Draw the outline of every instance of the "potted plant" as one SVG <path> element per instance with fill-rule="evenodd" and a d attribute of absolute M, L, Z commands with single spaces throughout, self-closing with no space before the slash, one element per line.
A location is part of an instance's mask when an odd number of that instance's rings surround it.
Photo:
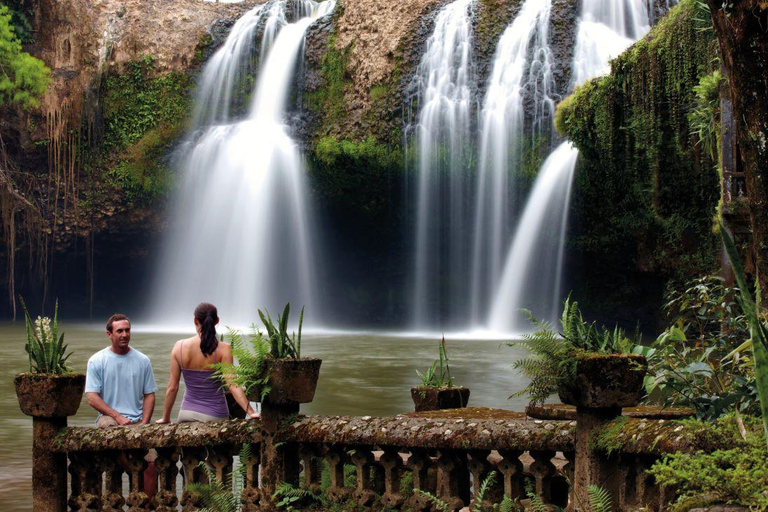
<path fill-rule="evenodd" d="M 604 408 L 629 407 L 637 405 L 643 396 L 643 383 L 647 366 L 646 358 L 638 353 L 642 348 L 627 337 L 624 331 L 616 327 L 612 330 L 585 322 L 576 302 L 569 298 L 565 302 L 561 321 L 562 333 L 556 332 L 550 323 L 540 321 L 529 315 L 533 324 L 539 328 L 533 334 L 525 335 L 525 341 L 510 343 L 509 346 L 521 346 L 532 352 L 531 356 L 515 362 L 513 366 L 530 379 L 529 386 L 512 396 L 529 395 L 533 403 L 541 403 L 556 392 L 563 403 L 588 408 Z"/>
<path fill-rule="evenodd" d="M 288 334 L 288 322 L 290 311 L 290 303 L 285 306 L 275 325 L 269 313 L 258 312 L 266 331 L 266 336 L 253 324 L 251 333 L 246 339 L 240 331 L 230 330 L 229 335 L 237 364 L 219 363 L 215 365 L 216 377 L 223 382 L 230 381 L 242 387 L 250 400 L 267 402 L 273 404 L 307 403 L 313 401 L 322 360 L 315 358 L 301 358 L 301 339 L 304 309 L 302 308 L 299 319 L 298 333 Z"/>
<path fill-rule="evenodd" d="M 40 316 L 33 322 L 24 301 L 20 298 L 25 317 L 26 334 L 27 338 L 25 349 L 29 357 L 29 372 L 16 375 L 14 382 L 17 395 L 22 412 L 29 416 L 45 418 L 65 417 L 74 415 L 79 408 L 85 384 L 85 375 L 71 372 L 65 364 L 71 353 L 67 353 L 67 347 L 64 343 L 64 333 L 59 334 L 58 315 L 58 301 L 56 302 L 53 319 Z"/>
<path fill-rule="evenodd" d="M 454 386 L 454 381 L 450 374 L 449 361 L 445 346 L 445 338 L 443 337 L 439 344 L 439 357 L 423 375 L 419 370 L 415 371 L 422 381 L 422 385 L 411 389 L 411 395 L 414 402 L 416 412 L 466 407 L 470 393 L 468 388 Z"/>

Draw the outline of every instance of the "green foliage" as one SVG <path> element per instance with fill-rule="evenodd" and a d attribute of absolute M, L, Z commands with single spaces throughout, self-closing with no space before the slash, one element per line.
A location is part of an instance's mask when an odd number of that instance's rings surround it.
<path fill-rule="evenodd" d="M 720 115 L 720 87 L 724 83 L 724 79 L 719 69 L 710 74 L 702 76 L 698 85 L 693 88 L 695 95 L 695 106 L 688 115 L 688 120 L 691 128 L 691 132 L 696 138 L 698 143 L 713 162 L 717 162 L 720 149 L 720 134 L 721 130 Z"/>
<path fill-rule="evenodd" d="M 204 507 L 200 512 L 238 512 L 241 508 L 240 497 L 245 479 L 245 466 L 252 456 L 250 444 L 244 444 L 239 454 L 241 464 L 239 471 L 233 472 L 227 480 L 221 482 L 204 461 L 199 462 L 199 466 L 206 474 L 208 483 L 191 483 L 188 487 L 188 491 L 194 495 L 199 496 L 200 500 Z"/>
<path fill-rule="evenodd" d="M 67 353 L 67 347 L 64 343 L 64 332 L 59 335 L 58 310 L 58 301 L 56 301 L 53 320 L 47 317 L 38 317 L 34 322 L 31 318 L 23 298 L 19 297 L 25 317 L 25 323 L 27 339 L 25 349 L 29 357 L 29 371 L 33 373 L 50 374 L 65 374 L 69 372 L 66 362 L 72 352 Z"/>
<path fill-rule="evenodd" d="M 768 463 L 765 440 L 762 436 L 751 435 L 746 442 L 736 448 L 721 450 L 716 450 L 711 453 L 675 453 L 656 463 L 648 472 L 654 477 L 659 485 L 676 490 L 677 499 L 671 509 L 675 511 L 689 510 L 693 497 L 697 506 L 703 506 L 715 503 L 724 503 L 749 507 L 755 510 L 765 510 L 768 505 L 768 496 L 764 492 L 768 485 Z M 706 502 L 701 501 L 705 496 Z"/>
<path fill-rule="evenodd" d="M 278 315 L 278 320 L 277 325 L 275 325 L 268 311 L 265 313 L 258 309 L 259 316 L 267 331 L 268 339 L 270 346 L 270 355 L 274 358 L 282 358 L 301 359 L 301 336 L 304 312 L 303 306 L 299 316 L 298 335 L 294 332 L 292 336 L 288 334 L 288 323 L 290 312 L 290 303 L 287 303 L 285 307 L 282 315 Z"/>
<path fill-rule="evenodd" d="M 320 506 L 323 502 L 320 495 L 310 490 L 296 487 L 286 482 L 281 482 L 272 497 L 277 501 L 277 507 L 287 511 L 294 511 L 303 509 L 314 506 Z"/>
<path fill-rule="evenodd" d="M 591 512 L 611 512 L 613 509 L 611 496 L 607 489 L 594 485 L 590 485 L 587 489 Z"/>
<path fill-rule="evenodd" d="M 712 30 L 702 32 L 696 0 L 681 0 L 647 35 L 612 62 L 612 74 L 585 83 L 559 105 L 556 117 L 557 130 L 573 141 L 580 151 L 579 169 L 574 177 L 572 200 L 572 225 L 577 228 L 573 238 L 574 252 L 590 264 L 579 278 L 604 305 L 608 301 L 624 303 L 631 297 L 637 298 L 637 289 L 631 279 L 646 279 L 641 285 L 646 288 L 652 283 L 647 277 L 658 278 L 659 282 L 682 282 L 713 271 L 717 266 L 719 243 L 711 228 L 711 219 L 720 198 L 719 177 L 712 158 L 696 147 L 689 115 L 691 106 L 710 121 L 712 113 L 696 108 L 697 87 L 719 67 L 717 39 Z M 642 274 L 639 278 L 628 273 L 628 268 Z"/>
<path fill-rule="evenodd" d="M 259 391 L 262 401 L 271 390 L 269 383 L 268 361 L 272 359 L 284 358 L 301 359 L 301 339 L 304 311 L 303 306 L 299 318 L 298 333 L 288 334 L 288 323 L 290 312 L 290 302 L 285 307 L 282 315 L 278 315 L 277 325 L 274 323 L 269 313 L 258 310 L 260 318 L 267 332 L 266 338 L 255 324 L 252 324 L 250 333 L 247 337 L 237 329 L 228 329 L 227 339 L 231 342 L 233 355 L 238 364 L 220 363 L 212 365 L 215 371 L 215 377 L 225 385 L 235 384 L 242 388 L 247 395 L 252 395 Z"/>
<path fill-rule="evenodd" d="M 26 108 L 36 107 L 39 103 L 38 98 L 44 94 L 50 82 L 50 71 L 43 62 L 22 51 L 21 42 L 12 23 L 12 13 L 6 5 L 0 5 L 0 105 L 7 104 L 14 104 Z"/>
<path fill-rule="evenodd" d="M 655 341 L 646 354 L 649 364 L 649 375 L 646 380 L 646 390 L 651 400 L 666 406 L 683 406 L 695 408 L 698 418 L 715 419 L 734 409 L 749 414 L 758 413 L 758 401 L 751 358 L 740 347 L 750 334 L 746 318 L 735 299 L 738 290 L 723 285 L 722 279 L 708 276 L 693 280 L 681 291 L 672 289 L 668 294 L 665 309 L 673 323 Z"/>
<path fill-rule="evenodd" d="M 425 374 L 423 374 L 417 370 L 416 372 L 422 382 L 422 387 L 439 388 L 449 388 L 454 387 L 454 381 L 450 374 L 449 363 L 449 359 L 446 352 L 444 335 L 439 345 L 439 359 L 435 360 Z"/>
<path fill-rule="evenodd" d="M 562 333 L 556 332 L 550 323 L 537 320 L 529 313 L 530 320 L 537 329 L 534 333 L 524 335 L 524 341 L 509 343 L 508 346 L 520 346 L 530 351 L 533 356 L 517 360 L 512 367 L 520 371 L 531 380 L 527 387 L 513 396 L 529 395 L 532 402 L 540 403 L 556 392 L 565 383 L 575 378 L 578 359 L 590 354 L 632 353 L 637 344 L 626 336 L 625 332 L 617 327 L 612 330 L 602 327 L 598 328 L 594 322 L 588 323 L 584 320 L 577 303 L 569 298 L 565 300 L 561 321 Z"/>
<path fill-rule="evenodd" d="M 114 74 L 106 79 L 103 93 L 105 134 L 101 151 L 91 155 L 93 168 L 106 168 L 107 183 L 122 191 L 128 202 L 150 201 L 170 191 L 171 181 L 164 159 L 170 145 L 177 140 L 183 131 L 190 106 L 189 92 L 193 81 L 186 75 L 173 72 L 155 77 L 154 57 L 146 55 L 139 60 L 126 63 L 123 74 Z"/>
<path fill-rule="evenodd" d="M 730 236 L 724 227 L 720 224 L 719 229 L 721 237 L 730 261 L 739 289 L 738 300 L 746 316 L 749 327 L 750 337 L 749 341 L 752 347 L 754 359 L 755 376 L 758 392 L 765 436 L 768 441 L 768 323 L 761 316 L 761 305 L 752 296 L 747 286 L 746 275 L 743 268 L 736 248 Z M 761 294 L 758 286 L 755 295 L 759 300 Z"/>

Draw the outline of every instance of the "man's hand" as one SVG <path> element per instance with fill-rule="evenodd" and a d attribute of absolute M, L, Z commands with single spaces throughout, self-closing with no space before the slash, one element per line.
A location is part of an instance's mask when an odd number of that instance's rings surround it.
<path fill-rule="evenodd" d="M 134 423 L 124 416 L 118 413 L 113 417 L 119 426 L 129 425 Z"/>

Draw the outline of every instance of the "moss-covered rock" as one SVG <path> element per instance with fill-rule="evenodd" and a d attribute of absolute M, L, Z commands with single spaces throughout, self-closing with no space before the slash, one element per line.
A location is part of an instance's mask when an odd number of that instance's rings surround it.
<path fill-rule="evenodd" d="M 610 75 L 584 84 L 559 106 L 556 125 L 559 131 L 574 141 L 581 154 L 573 192 L 573 245 L 581 260 L 590 263 L 579 270 L 577 278 L 589 292 L 579 296 L 600 297 L 601 304 L 646 302 L 652 306 L 661 303 L 661 283 L 674 279 L 682 280 L 712 271 L 716 264 L 717 241 L 711 230 L 711 221 L 719 201 L 719 177 L 713 161 L 697 144 L 688 116 L 701 78 L 716 69 L 716 40 L 712 30 L 700 23 L 702 15 L 695 0 L 683 0 L 644 38 L 615 60 Z M 639 296 L 650 297 L 650 301 L 637 301 Z"/>

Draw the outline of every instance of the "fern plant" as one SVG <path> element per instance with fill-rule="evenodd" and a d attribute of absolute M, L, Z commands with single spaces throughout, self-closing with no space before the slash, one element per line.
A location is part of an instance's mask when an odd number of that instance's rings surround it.
<path fill-rule="evenodd" d="M 508 345 L 522 347 L 531 352 L 531 356 L 519 360 L 513 363 L 513 368 L 518 370 L 531 380 L 528 386 L 512 396 L 528 395 L 533 403 L 541 403 L 555 393 L 565 383 L 575 378 L 579 359 L 589 354 L 610 354 L 631 353 L 637 348 L 637 343 L 626 336 L 625 332 L 616 326 L 612 330 L 603 326 L 598 328 L 594 322 L 589 323 L 584 320 L 577 303 L 568 297 L 564 303 L 564 307 L 560 322 L 562 330 L 558 333 L 550 323 L 538 320 L 529 313 L 529 319 L 537 329 L 534 333 L 524 335 L 523 341 L 509 343 Z"/>
<path fill-rule="evenodd" d="M 33 321 L 22 297 L 19 297 L 25 317 L 25 323 L 27 339 L 24 350 L 28 353 L 29 361 L 29 372 L 47 374 L 65 374 L 69 372 L 66 362 L 72 353 L 67 353 L 67 347 L 64 343 L 64 333 L 59 334 L 58 311 L 58 302 L 56 300 L 53 319 L 46 317 L 39 317 Z"/>
<path fill-rule="evenodd" d="M 299 318 L 298 333 L 288 334 L 287 328 L 290 311 L 290 302 L 285 307 L 282 315 L 278 315 L 278 319 L 276 325 L 268 312 L 257 311 L 266 331 L 266 337 L 255 323 L 251 325 L 251 331 L 247 336 L 237 329 L 228 329 L 227 338 L 231 342 L 233 355 L 238 364 L 220 363 L 212 365 L 215 372 L 214 377 L 223 383 L 223 386 L 234 384 L 242 388 L 248 396 L 259 394 L 263 400 L 271 390 L 267 361 L 280 358 L 301 359 L 301 339 L 304 311 L 303 306 Z"/>
<path fill-rule="evenodd" d="M 437 388 L 449 388 L 454 387 L 454 381 L 450 374 L 449 361 L 446 351 L 444 335 L 439 345 L 439 358 L 435 360 L 427 372 L 423 374 L 417 370 L 416 372 L 422 382 L 422 387 Z"/>
<path fill-rule="evenodd" d="M 244 444 L 239 454 L 241 466 L 224 481 L 220 481 L 204 461 L 199 462 L 199 466 L 206 475 L 208 483 L 193 483 L 188 486 L 188 491 L 199 496 L 199 500 L 203 507 L 200 512 L 238 512 L 241 508 L 240 496 L 243 489 L 243 483 L 246 477 L 246 465 L 252 456 L 250 444 Z"/>

